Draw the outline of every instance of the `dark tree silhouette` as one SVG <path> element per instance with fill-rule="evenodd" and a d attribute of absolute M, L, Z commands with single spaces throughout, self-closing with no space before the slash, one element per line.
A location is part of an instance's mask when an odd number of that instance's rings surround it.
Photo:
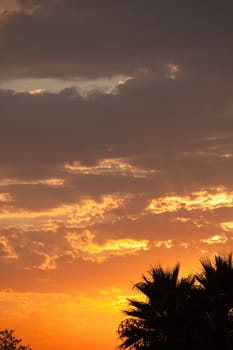
<path fill-rule="evenodd" d="M 145 301 L 133 299 L 129 299 L 129 308 L 124 312 L 128 317 L 120 323 L 118 330 L 118 334 L 121 341 L 120 347 L 124 349 L 137 350 L 175 349 L 184 350 L 192 350 L 196 349 L 203 350 L 210 349 L 233 350 L 233 277 L 232 256 L 230 255 L 226 258 L 219 256 L 215 256 L 214 264 L 208 259 L 201 261 L 202 267 L 202 273 L 178 280 L 179 265 L 176 265 L 172 271 L 165 270 L 161 267 L 154 267 L 149 271 L 150 277 L 143 276 L 143 281 L 135 284 L 134 287 L 144 295 Z"/>
<path fill-rule="evenodd" d="M 185 343 L 184 328 L 187 310 L 184 306 L 189 303 L 189 298 L 191 297 L 194 279 L 190 277 L 178 280 L 179 268 L 178 263 L 172 271 L 165 270 L 161 267 L 157 267 L 153 268 L 149 271 L 150 275 L 150 279 L 143 275 L 143 282 L 136 283 L 134 287 L 146 297 L 146 302 L 138 301 L 133 299 L 129 299 L 129 309 L 124 312 L 129 318 L 121 322 L 118 331 L 119 336 L 122 341 L 121 347 L 138 350 L 163 349 L 169 349 L 173 347 L 179 349 L 183 348 Z"/>
<path fill-rule="evenodd" d="M 0 350 L 30 350 L 32 349 L 28 346 L 30 345 L 22 345 L 21 342 L 22 340 L 15 337 L 14 334 L 14 330 L 10 330 L 7 329 L 0 331 Z"/>
<path fill-rule="evenodd" d="M 208 341 L 212 349 L 233 349 L 233 269 L 232 256 L 230 253 L 228 257 L 220 256 L 215 256 L 213 264 L 210 259 L 201 260 L 202 268 L 202 273 L 196 276 L 197 281 L 199 282 L 204 292 L 205 304 L 205 314 L 207 322 L 206 323 L 206 333 L 211 337 Z"/>

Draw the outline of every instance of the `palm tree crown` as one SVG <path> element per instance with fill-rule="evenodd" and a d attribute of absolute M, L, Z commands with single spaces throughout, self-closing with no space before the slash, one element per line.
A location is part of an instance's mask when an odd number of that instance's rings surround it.
<path fill-rule="evenodd" d="M 196 278 L 205 294 L 205 316 L 208 322 L 206 322 L 207 332 L 209 335 L 209 343 L 212 349 L 233 349 L 233 275 L 232 254 L 230 254 L 226 257 L 218 255 L 214 256 L 214 263 L 212 263 L 210 259 L 201 260 L 202 268 L 202 273 L 197 275 Z"/>
<path fill-rule="evenodd" d="M 227 257 L 216 255 L 213 264 L 210 259 L 201 260 L 202 268 L 202 273 L 190 277 L 179 279 L 179 273 L 180 267 L 178 263 L 172 270 L 165 270 L 160 266 L 151 268 L 149 272 L 149 277 L 143 276 L 142 281 L 134 285 L 134 288 L 144 296 L 144 300 L 128 299 L 129 307 L 124 312 L 127 318 L 120 323 L 118 330 L 118 334 L 121 341 L 121 349 L 138 350 L 169 350 L 173 349 L 186 350 L 205 350 L 209 348 L 213 350 L 233 350 L 233 271 L 232 254 Z"/>
<path fill-rule="evenodd" d="M 179 280 L 178 277 L 180 267 L 178 263 L 173 270 L 164 270 L 161 266 L 157 267 L 152 267 L 149 272 L 150 278 L 143 276 L 143 281 L 135 284 L 134 287 L 146 297 L 146 301 L 138 301 L 133 299 L 129 299 L 129 309 L 123 312 L 129 317 L 120 324 L 118 331 L 121 340 L 123 341 L 120 347 L 138 350 L 139 349 L 165 349 L 168 344 L 173 343 L 181 347 L 183 336 L 183 325 L 185 314 L 184 305 L 188 300 L 192 290 L 194 279 L 190 277 Z"/>

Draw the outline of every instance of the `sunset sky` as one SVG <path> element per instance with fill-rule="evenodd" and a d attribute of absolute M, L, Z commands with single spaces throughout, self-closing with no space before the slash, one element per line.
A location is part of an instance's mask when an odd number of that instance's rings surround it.
<path fill-rule="evenodd" d="M 0 266 L 0 328 L 13 328 L 24 343 L 30 343 L 33 350 L 94 350 L 114 350 L 119 344 L 116 331 L 119 323 L 124 317 L 122 311 L 127 305 L 126 297 L 136 295 L 132 288 L 152 266 L 160 264 L 168 268 L 180 261 L 182 274 L 200 271 L 200 258 L 218 253 L 227 254 L 233 250 L 233 14 L 233 2 L 225 0 L 0 0 Z"/>

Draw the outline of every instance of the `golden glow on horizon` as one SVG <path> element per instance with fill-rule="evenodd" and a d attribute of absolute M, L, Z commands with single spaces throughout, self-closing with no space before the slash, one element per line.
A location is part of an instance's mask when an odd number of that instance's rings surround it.
<path fill-rule="evenodd" d="M 117 314 L 123 310 L 127 305 L 127 300 L 130 296 L 128 290 L 127 294 L 123 289 L 111 286 L 101 290 L 94 290 L 94 295 L 85 295 L 78 293 L 50 293 L 28 292 L 17 292 L 13 290 L 4 290 L 0 291 L 0 302 L 1 310 L 0 322 L 5 318 L 10 318 L 29 319 L 33 314 L 37 314 L 39 318 L 43 317 L 44 321 L 49 322 L 55 322 L 53 327 L 56 327 L 56 323 L 65 322 L 62 326 L 77 327 L 77 322 L 80 328 L 81 327 L 85 326 L 89 312 L 90 313 L 101 312 L 108 314 Z M 8 301 L 8 308 L 3 307 L 6 301 Z M 133 294 L 138 298 L 142 295 L 137 293 Z M 86 316 L 82 320 L 81 314 Z M 48 309 L 51 311 L 48 313 Z"/>
<path fill-rule="evenodd" d="M 103 289 L 99 289 L 98 291 L 101 295 L 106 296 L 111 295 L 120 294 L 122 293 L 122 289 L 114 287 L 110 286 L 112 287 L 110 287 Z"/>
<path fill-rule="evenodd" d="M 126 308 L 128 295 L 121 289 L 111 287 L 115 291 L 107 295 L 103 295 L 94 289 L 94 295 L 78 293 L 74 294 L 66 293 L 31 293 L 16 292 L 12 290 L 4 291 L 0 291 L 0 305 L 1 309 L 0 322 L 9 328 L 13 327 L 18 331 L 15 333 L 20 335 L 26 343 L 30 343 L 33 350 L 39 350 L 44 342 L 46 349 L 53 349 L 55 344 L 58 349 L 64 348 L 64 343 L 68 349 L 76 349 L 78 344 L 87 343 L 87 340 L 83 339 L 83 333 L 87 332 L 89 338 L 92 334 L 95 334 L 94 338 L 99 340 L 99 344 L 105 344 L 106 348 L 116 340 L 116 329 L 121 317 L 121 311 Z M 61 340 L 63 347 L 58 347 Z M 97 332 L 99 339 L 95 336 Z"/>

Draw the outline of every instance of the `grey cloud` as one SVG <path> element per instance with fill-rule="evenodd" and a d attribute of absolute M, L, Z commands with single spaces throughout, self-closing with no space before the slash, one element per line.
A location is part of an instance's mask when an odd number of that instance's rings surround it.
<path fill-rule="evenodd" d="M 149 67 L 155 70 L 163 64 L 175 62 L 191 68 L 195 71 L 200 71 L 204 74 L 218 75 L 219 69 L 229 75 L 232 59 L 232 48 L 231 41 L 233 28 L 231 19 L 232 5 L 230 1 L 183 1 L 176 2 L 147 0 L 142 2 L 138 0 L 116 1 L 82 1 L 64 0 L 54 1 L 20 1 L 25 6 L 35 5 L 37 9 L 33 14 L 22 11 L 8 15 L 6 20 L 1 23 L 1 76 L 83 76 L 104 76 L 117 73 L 132 73 L 139 67 Z"/>
<path fill-rule="evenodd" d="M 122 282 L 122 271 L 142 271 L 138 257 L 113 257 L 99 268 L 78 256 L 70 263 L 69 246 L 65 238 L 65 233 L 79 233 L 86 229 L 93 233 L 97 243 L 103 245 L 109 239 L 145 239 L 162 242 L 171 239 L 176 246 L 173 252 L 174 259 L 179 259 L 186 249 L 177 247 L 180 242 L 187 240 L 198 253 L 207 246 L 201 240 L 222 233 L 221 222 L 231 222 L 232 208 L 219 208 L 212 212 L 197 210 L 189 211 L 179 206 L 177 211 L 155 215 L 144 211 L 152 199 L 162 197 L 168 193 L 181 196 L 206 188 L 225 186 L 227 191 L 233 191 L 232 176 L 233 125 L 232 118 L 232 1 L 191 1 L 85 0 L 81 1 L 61 0 L 20 0 L 21 11 L 0 15 L 0 69 L 1 79 L 35 77 L 57 77 L 61 79 L 72 77 L 96 77 L 124 73 L 134 78 L 119 86 L 117 95 L 105 95 L 96 91 L 87 99 L 83 99 L 72 86 L 56 94 L 46 92 L 36 95 L 0 90 L 0 159 L 1 193 L 10 193 L 12 200 L 0 203 L 0 212 L 22 213 L 13 221 L 11 216 L 0 220 L 2 240 L 0 251 L 4 287 L 21 288 L 31 290 L 77 289 L 77 280 L 82 280 L 86 287 L 93 287 L 92 273 L 103 283 Z M 155 171 L 142 178 L 129 177 L 122 172 L 114 173 L 77 173 L 65 169 L 65 164 L 80 161 L 87 169 L 98 165 L 100 160 L 122 158 L 133 166 Z M 101 197 L 111 194 L 125 200 L 123 204 L 99 212 L 92 207 L 93 220 L 88 221 L 89 210 L 85 207 L 83 221 L 79 222 L 79 204 L 87 197 L 101 204 Z M 155 257 L 172 258 L 169 249 L 155 247 L 143 255 L 143 261 L 149 265 Z M 55 258 L 59 271 L 43 271 L 26 269 L 41 266 L 49 254 Z M 52 209 L 68 204 L 72 208 L 61 215 L 53 215 Z M 64 184 L 52 186 L 44 181 L 54 178 L 64 179 Z M 14 276 L 20 270 L 22 274 L 20 287 Z M 42 287 L 37 280 L 46 277 L 50 281 Z M 177 72 L 169 72 L 169 64 L 177 65 Z M 17 254 L 17 260 L 7 258 L 12 252 Z M 114 276 L 103 274 L 114 269 Z M 42 212 L 42 217 L 32 216 Z M 51 209 L 47 217 L 44 212 Z M 67 221 L 69 214 L 73 220 Z"/>
<path fill-rule="evenodd" d="M 184 76 L 174 80 L 154 77 L 146 79 L 134 79 L 121 88 L 118 96 L 98 95 L 90 100 L 84 100 L 80 97 L 71 98 L 66 94 L 45 94 L 34 96 L 27 94 L 18 94 L 2 91 L 0 95 L 2 127 L 0 131 L 2 149 L 7 150 L 1 153 L 2 172 L 6 174 L 12 167 L 33 176 L 54 176 L 54 171 L 62 177 L 62 168 L 65 162 L 71 162 L 77 160 L 82 160 L 84 164 L 93 164 L 97 160 L 102 158 L 127 157 L 137 164 L 160 171 L 165 167 L 178 170 L 180 162 L 189 165 L 190 161 L 196 161 L 205 168 L 207 163 L 214 167 L 218 164 L 227 169 L 231 170 L 231 160 L 221 157 L 232 149 L 231 88 L 231 83 L 224 81 L 214 85 L 214 79 L 207 80 L 195 75 Z"/>
<path fill-rule="evenodd" d="M 58 206 L 67 204 L 72 203 L 79 200 L 80 196 L 78 189 L 74 190 L 74 189 L 66 186 L 59 188 L 54 186 L 38 185 L 29 185 L 17 185 L 5 187 L 12 195 L 13 199 L 13 208 L 22 210 L 31 211 L 37 211 L 48 210 Z"/>

